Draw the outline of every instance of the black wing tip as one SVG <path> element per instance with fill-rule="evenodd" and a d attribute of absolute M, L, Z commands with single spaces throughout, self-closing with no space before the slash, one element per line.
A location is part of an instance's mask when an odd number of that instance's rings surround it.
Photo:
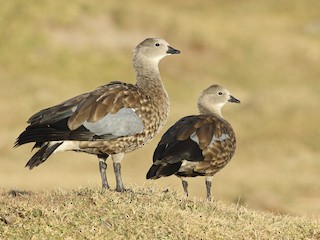
<path fill-rule="evenodd" d="M 33 169 L 33 168 L 38 166 L 47 160 L 50 156 L 63 142 L 59 142 L 49 146 L 49 143 L 44 144 L 31 158 L 27 163 L 25 166 L 26 168 Z"/>
<path fill-rule="evenodd" d="M 157 171 L 159 168 L 160 167 L 156 165 L 152 165 L 149 170 L 147 174 L 146 175 L 146 179 L 157 179 L 161 177 L 157 175 Z"/>
<path fill-rule="evenodd" d="M 21 146 L 20 141 L 19 143 L 19 139 L 15 139 L 17 140 L 14 142 L 13 148 L 17 148 L 17 147 Z"/>
<path fill-rule="evenodd" d="M 146 175 L 146 179 L 153 179 L 154 176 L 150 174 L 150 169 Z"/>
<path fill-rule="evenodd" d="M 25 168 L 29 169 L 30 170 L 31 170 L 35 167 L 37 166 L 33 166 L 28 162 L 25 166 Z"/>
<path fill-rule="evenodd" d="M 16 148 L 20 146 L 28 143 L 33 142 L 34 141 L 27 141 L 23 139 L 22 140 L 19 136 L 19 139 L 18 137 L 14 143 L 13 147 Z"/>
<path fill-rule="evenodd" d="M 14 144 L 14 148 L 18 147 L 27 143 L 34 142 L 34 141 L 30 136 L 28 129 L 27 129 L 23 131 L 17 138 Z"/>
<path fill-rule="evenodd" d="M 14 143 L 13 147 L 16 148 L 20 146 L 30 142 L 31 141 L 25 141 L 25 139 L 20 137 L 21 136 L 19 136 Z"/>
<path fill-rule="evenodd" d="M 149 180 L 155 180 L 160 178 L 162 176 L 148 176 L 147 174 L 146 179 Z"/>

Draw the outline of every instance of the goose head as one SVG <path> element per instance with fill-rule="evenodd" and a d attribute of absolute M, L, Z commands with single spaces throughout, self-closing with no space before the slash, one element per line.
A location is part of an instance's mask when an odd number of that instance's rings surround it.
<path fill-rule="evenodd" d="M 213 85 L 208 88 L 204 90 L 199 98 L 198 103 L 198 107 L 201 114 L 215 114 L 219 116 L 223 116 L 221 114 L 221 110 L 224 105 L 229 102 L 234 103 L 240 103 L 240 101 L 231 95 L 229 91 L 226 89 L 218 85 Z"/>
<path fill-rule="evenodd" d="M 165 57 L 169 55 L 176 54 L 180 54 L 180 51 L 170 46 L 168 42 L 167 43 L 164 39 L 158 38 L 147 38 L 136 47 L 134 53 L 134 58 L 137 59 L 144 59 L 152 62 L 159 63 L 160 60 Z"/>

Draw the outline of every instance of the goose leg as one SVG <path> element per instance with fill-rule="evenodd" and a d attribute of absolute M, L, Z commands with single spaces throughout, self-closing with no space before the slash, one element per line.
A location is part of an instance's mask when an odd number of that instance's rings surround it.
<path fill-rule="evenodd" d="M 212 176 L 208 176 L 207 178 L 206 176 L 206 183 L 207 199 L 209 201 L 211 201 L 212 197 L 211 194 L 212 178 L 213 178 Z"/>
<path fill-rule="evenodd" d="M 121 175 L 121 165 L 120 163 L 124 155 L 123 153 L 119 153 L 117 154 L 113 154 L 112 157 L 113 161 L 113 165 L 116 181 L 116 188 L 115 190 L 119 192 L 123 192 L 125 191 Z"/>
<path fill-rule="evenodd" d="M 108 183 L 106 175 L 106 171 L 107 167 L 106 160 L 108 156 L 108 155 L 104 156 L 98 156 L 99 160 L 99 167 L 102 183 L 102 188 L 104 189 L 108 189 L 110 188 Z"/>
<path fill-rule="evenodd" d="M 186 197 L 188 197 L 188 182 L 187 182 L 185 177 L 181 177 L 182 185 L 184 190 L 185 196 Z"/>

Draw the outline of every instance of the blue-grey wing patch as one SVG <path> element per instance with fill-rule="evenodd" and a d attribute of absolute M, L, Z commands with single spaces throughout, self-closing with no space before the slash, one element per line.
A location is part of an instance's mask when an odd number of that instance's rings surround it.
<path fill-rule="evenodd" d="M 230 138 L 230 136 L 228 134 L 224 133 L 219 137 L 215 137 L 217 136 L 213 135 L 209 144 L 209 145 L 213 144 L 217 141 L 221 141 L 220 142 Z M 199 143 L 199 139 L 195 131 L 194 133 L 190 135 L 190 139 L 197 143 L 198 145 Z"/>
<path fill-rule="evenodd" d="M 116 136 L 125 136 L 134 135 L 140 133 L 144 130 L 144 125 L 142 121 L 132 108 L 121 108 L 117 113 L 113 114 L 110 113 L 98 121 L 93 123 L 85 121 L 83 125 L 85 128 L 99 136 L 109 134 Z"/>

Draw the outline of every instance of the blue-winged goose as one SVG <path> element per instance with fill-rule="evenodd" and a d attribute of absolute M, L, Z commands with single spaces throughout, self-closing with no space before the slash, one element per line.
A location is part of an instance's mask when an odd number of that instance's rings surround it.
<path fill-rule="evenodd" d="M 153 164 L 147 174 L 147 179 L 157 179 L 164 176 L 169 176 L 174 174 L 181 178 L 184 191 L 188 197 L 188 184 L 185 177 L 206 176 L 206 182 L 207 198 L 211 201 L 211 184 L 213 175 L 225 166 L 233 156 L 236 146 L 236 140 L 234 132 L 231 126 L 221 115 L 221 108 L 228 102 L 240 103 L 240 101 L 230 95 L 229 91 L 218 85 L 213 85 L 203 91 L 198 101 L 198 107 L 201 115 L 194 115 L 185 117 L 176 122 L 162 137 L 153 155 Z"/>
<path fill-rule="evenodd" d="M 31 169 L 42 163 L 53 153 L 65 151 L 77 151 L 97 155 L 99 159 L 99 166 L 103 188 L 109 188 L 106 176 L 106 160 L 111 154 L 116 180 L 116 191 L 124 191 L 121 175 L 121 167 L 120 163 L 125 153 L 130 152 L 141 147 L 154 137 L 167 120 L 169 109 L 169 101 L 167 93 L 161 81 L 158 66 L 159 61 L 167 55 L 180 54 L 179 50 L 172 48 L 165 40 L 157 38 L 148 38 L 142 42 L 135 48 L 133 60 L 133 64 L 136 75 L 136 85 L 120 82 L 111 82 L 98 88 L 94 91 L 77 96 L 52 107 L 40 111 L 32 116 L 28 121 L 29 125 L 16 140 L 15 147 L 26 143 L 35 142 L 34 148 L 40 148 L 25 165 Z"/>

